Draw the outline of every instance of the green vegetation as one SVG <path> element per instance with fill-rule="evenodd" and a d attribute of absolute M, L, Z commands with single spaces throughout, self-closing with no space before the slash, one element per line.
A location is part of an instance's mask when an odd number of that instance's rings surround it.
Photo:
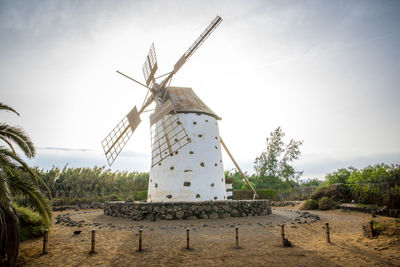
<path fill-rule="evenodd" d="M 318 201 L 317 201 L 313 199 L 309 199 L 304 202 L 303 209 L 308 210 L 313 210 L 318 209 L 318 205 L 319 205 Z"/>
<path fill-rule="evenodd" d="M 112 171 L 104 167 L 84 168 L 59 168 L 55 167 L 47 171 L 35 169 L 39 176 L 43 179 L 50 189 L 52 193 L 53 205 L 59 205 L 80 204 L 93 202 L 145 200 L 147 196 L 149 173 Z"/>
<path fill-rule="evenodd" d="M 328 210 L 334 208 L 336 206 L 334 202 L 328 197 L 324 196 L 326 197 L 323 197 L 319 200 L 318 205 L 318 209 L 321 210 Z"/>
<path fill-rule="evenodd" d="M 318 200 L 325 196 L 328 197 L 337 202 L 347 202 L 351 200 L 352 196 L 348 187 L 344 185 L 340 184 L 331 184 L 333 185 L 322 186 L 318 188 L 311 194 L 310 198 L 316 200 Z"/>
<path fill-rule="evenodd" d="M 35 155 L 35 149 L 33 144 L 29 137 L 22 128 L 11 126 L 5 123 L 0 123 L 0 139 L 3 143 L 0 147 L 0 244 L 0 266 L 15 266 L 19 248 L 20 236 L 20 230 L 15 208 L 13 205 L 16 198 L 23 199 L 26 204 L 36 210 L 46 226 L 50 226 L 51 216 L 51 209 L 50 204 L 46 197 L 39 189 L 39 183 L 49 194 L 49 190 L 46 185 L 16 152 L 15 148 L 18 148 L 28 158 L 33 158 Z M 0 103 L 0 110 L 10 112 L 19 115 L 14 109 L 4 104 Z"/>
<path fill-rule="evenodd" d="M 259 197 L 258 199 L 262 199 L 279 200 L 279 196 L 277 190 L 271 189 L 256 189 L 256 191 Z M 249 190 L 234 190 L 233 193 L 233 198 L 236 200 L 240 200 L 253 199 L 253 191 Z"/>
<path fill-rule="evenodd" d="M 298 160 L 301 154 L 300 147 L 304 141 L 296 141 L 292 138 L 286 146 L 283 141 L 285 134 L 279 126 L 277 129 L 270 133 L 270 137 L 266 139 L 267 143 L 266 151 L 262 152 L 260 156 L 255 159 L 254 166 L 256 173 L 256 178 L 255 184 L 257 188 L 267 188 L 278 189 L 273 187 L 282 184 L 288 185 L 293 189 L 298 183 L 302 172 L 297 170 L 291 165 L 293 161 Z"/>
<path fill-rule="evenodd" d="M 298 181 L 302 172 L 295 169 L 291 164 L 300 157 L 300 147 L 304 141 L 296 141 L 292 139 L 286 144 L 282 141 L 285 134 L 279 126 L 270 135 L 267 141 L 266 151 L 262 152 L 254 161 L 255 174 L 248 176 L 250 183 L 256 190 L 261 199 L 266 199 L 279 200 L 283 195 L 285 199 L 292 198 L 300 199 L 305 198 L 310 194 L 312 190 L 302 190 L 305 188 L 315 187 L 315 184 L 319 184 L 317 179 L 310 180 L 303 184 Z M 238 200 L 243 199 L 253 199 L 253 194 L 239 172 L 234 169 L 225 172 L 226 181 L 232 182 L 234 198 Z"/>
<path fill-rule="evenodd" d="M 37 237 L 43 236 L 44 230 L 46 230 L 47 226 L 44 221 L 40 214 L 27 207 L 21 207 L 15 204 L 14 205 L 15 210 L 19 220 L 20 234 L 20 240 L 22 241 Z"/>
<path fill-rule="evenodd" d="M 341 203 L 353 200 L 361 207 L 373 207 L 378 208 L 384 206 L 391 208 L 395 208 L 400 206 L 400 165 L 396 165 L 376 164 L 359 170 L 352 167 L 339 169 L 339 170 L 326 175 L 325 181 L 321 183 L 319 187 L 310 195 L 310 199 L 321 202 L 320 208 L 324 209 L 329 207 L 333 208 Z M 324 199 L 326 197 L 331 200 Z"/>
<path fill-rule="evenodd" d="M 352 167 L 346 169 L 342 168 L 334 172 L 327 175 L 325 181 L 310 196 L 311 199 L 320 200 L 324 197 L 328 197 L 337 205 L 343 202 L 348 202 L 352 200 L 358 203 L 359 206 L 378 207 L 387 206 L 390 208 L 395 208 L 400 206 L 400 165 L 396 165 L 376 164 L 359 170 Z"/>

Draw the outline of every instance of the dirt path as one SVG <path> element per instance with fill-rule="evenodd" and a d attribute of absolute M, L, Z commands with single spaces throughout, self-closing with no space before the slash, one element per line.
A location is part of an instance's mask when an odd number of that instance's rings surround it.
<path fill-rule="evenodd" d="M 41 256 L 42 238 L 21 243 L 20 262 L 29 266 L 185 266 L 345 266 L 400 266 L 400 237 L 379 236 L 378 238 L 370 239 L 362 236 L 362 225 L 371 219 L 370 215 L 357 212 L 329 211 L 313 211 L 321 220 L 314 216 L 299 212 L 296 207 L 273 208 L 273 214 L 269 216 L 230 218 L 214 220 L 155 221 L 134 221 L 130 219 L 108 217 L 104 215 L 102 210 L 90 210 L 55 212 L 53 217 L 58 217 L 59 223 L 55 224 L 49 236 L 49 254 Z M 293 247 L 280 247 L 280 226 L 284 222 L 287 238 L 292 242 Z M 90 256 L 90 229 L 97 229 L 97 253 Z M 138 228 L 143 228 L 143 252 L 137 252 Z M 324 225 L 328 221 L 331 227 L 331 244 L 326 243 Z M 191 250 L 186 250 L 186 227 L 190 227 Z M 235 226 L 239 226 L 239 241 L 240 249 L 235 249 Z M 394 221 L 392 218 L 377 216 L 376 220 L 380 222 Z M 77 230 L 82 230 L 79 235 L 73 233 Z M 66 222 L 70 224 L 75 226 L 66 226 Z"/>

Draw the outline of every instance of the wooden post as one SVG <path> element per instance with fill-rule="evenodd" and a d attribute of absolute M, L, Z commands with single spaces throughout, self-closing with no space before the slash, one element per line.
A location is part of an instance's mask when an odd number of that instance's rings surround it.
<path fill-rule="evenodd" d="M 185 248 L 190 249 L 189 240 L 189 228 L 186 229 L 187 237 L 187 247 Z"/>
<path fill-rule="evenodd" d="M 373 238 L 374 234 L 373 225 L 373 221 L 370 221 L 369 224 L 370 238 Z"/>
<path fill-rule="evenodd" d="M 236 243 L 235 248 L 238 249 L 239 247 L 239 239 L 238 232 L 238 228 L 236 225 L 235 230 L 236 235 L 235 233 L 236 236 L 235 239 L 236 237 Z"/>
<path fill-rule="evenodd" d="M 330 240 L 330 234 L 329 223 L 326 223 L 326 239 L 327 243 L 328 243 L 332 242 Z"/>
<path fill-rule="evenodd" d="M 42 254 L 47 254 L 48 252 L 48 232 L 50 231 L 46 230 L 44 231 L 43 246 L 43 250 Z"/>
<path fill-rule="evenodd" d="M 92 229 L 94 230 L 91 230 L 91 248 L 90 253 L 95 253 L 95 242 L 96 230 Z"/>
<path fill-rule="evenodd" d="M 234 164 L 239 172 L 242 176 L 247 184 L 253 192 L 254 193 L 253 198 L 254 201 L 255 197 L 258 197 L 258 195 L 254 188 L 253 187 L 250 183 L 248 179 L 244 173 L 242 171 L 237 163 L 228 149 L 223 141 L 221 137 L 220 138 L 220 142 L 227 153 L 228 155 L 231 159 Z"/>
<path fill-rule="evenodd" d="M 138 251 L 142 251 L 142 229 L 139 229 L 139 246 Z"/>
<path fill-rule="evenodd" d="M 281 238 L 282 246 L 285 247 L 285 237 L 284 226 L 282 223 L 281 228 Z"/>

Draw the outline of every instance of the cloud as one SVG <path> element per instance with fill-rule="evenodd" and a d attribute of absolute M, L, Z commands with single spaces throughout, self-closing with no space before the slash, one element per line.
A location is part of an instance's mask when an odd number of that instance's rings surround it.
<path fill-rule="evenodd" d="M 38 147 L 37 149 L 41 151 L 58 151 L 79 152 L 92 152 L 96 150 L 86 149 L 85 148 L 81 149 L 66 148 L 62 147 Z"/>

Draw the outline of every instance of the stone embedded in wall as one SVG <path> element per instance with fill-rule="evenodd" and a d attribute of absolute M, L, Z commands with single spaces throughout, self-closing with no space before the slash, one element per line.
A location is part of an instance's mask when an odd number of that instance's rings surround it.
<path fill-rule="evenodd" d="M 104 206 L 104 214 L 109 216 L 131 218 L 134 220 L 142 220 L 146 219 L 150 220 L 163 219 L 170 220 L 193 219 L 213 219 L 230 217 L 251 216 L 263 216 L 271 214 L 270 201 L 266 200 L 219 200 L 217 201 L 189 202 L 107 202 Z"/>

